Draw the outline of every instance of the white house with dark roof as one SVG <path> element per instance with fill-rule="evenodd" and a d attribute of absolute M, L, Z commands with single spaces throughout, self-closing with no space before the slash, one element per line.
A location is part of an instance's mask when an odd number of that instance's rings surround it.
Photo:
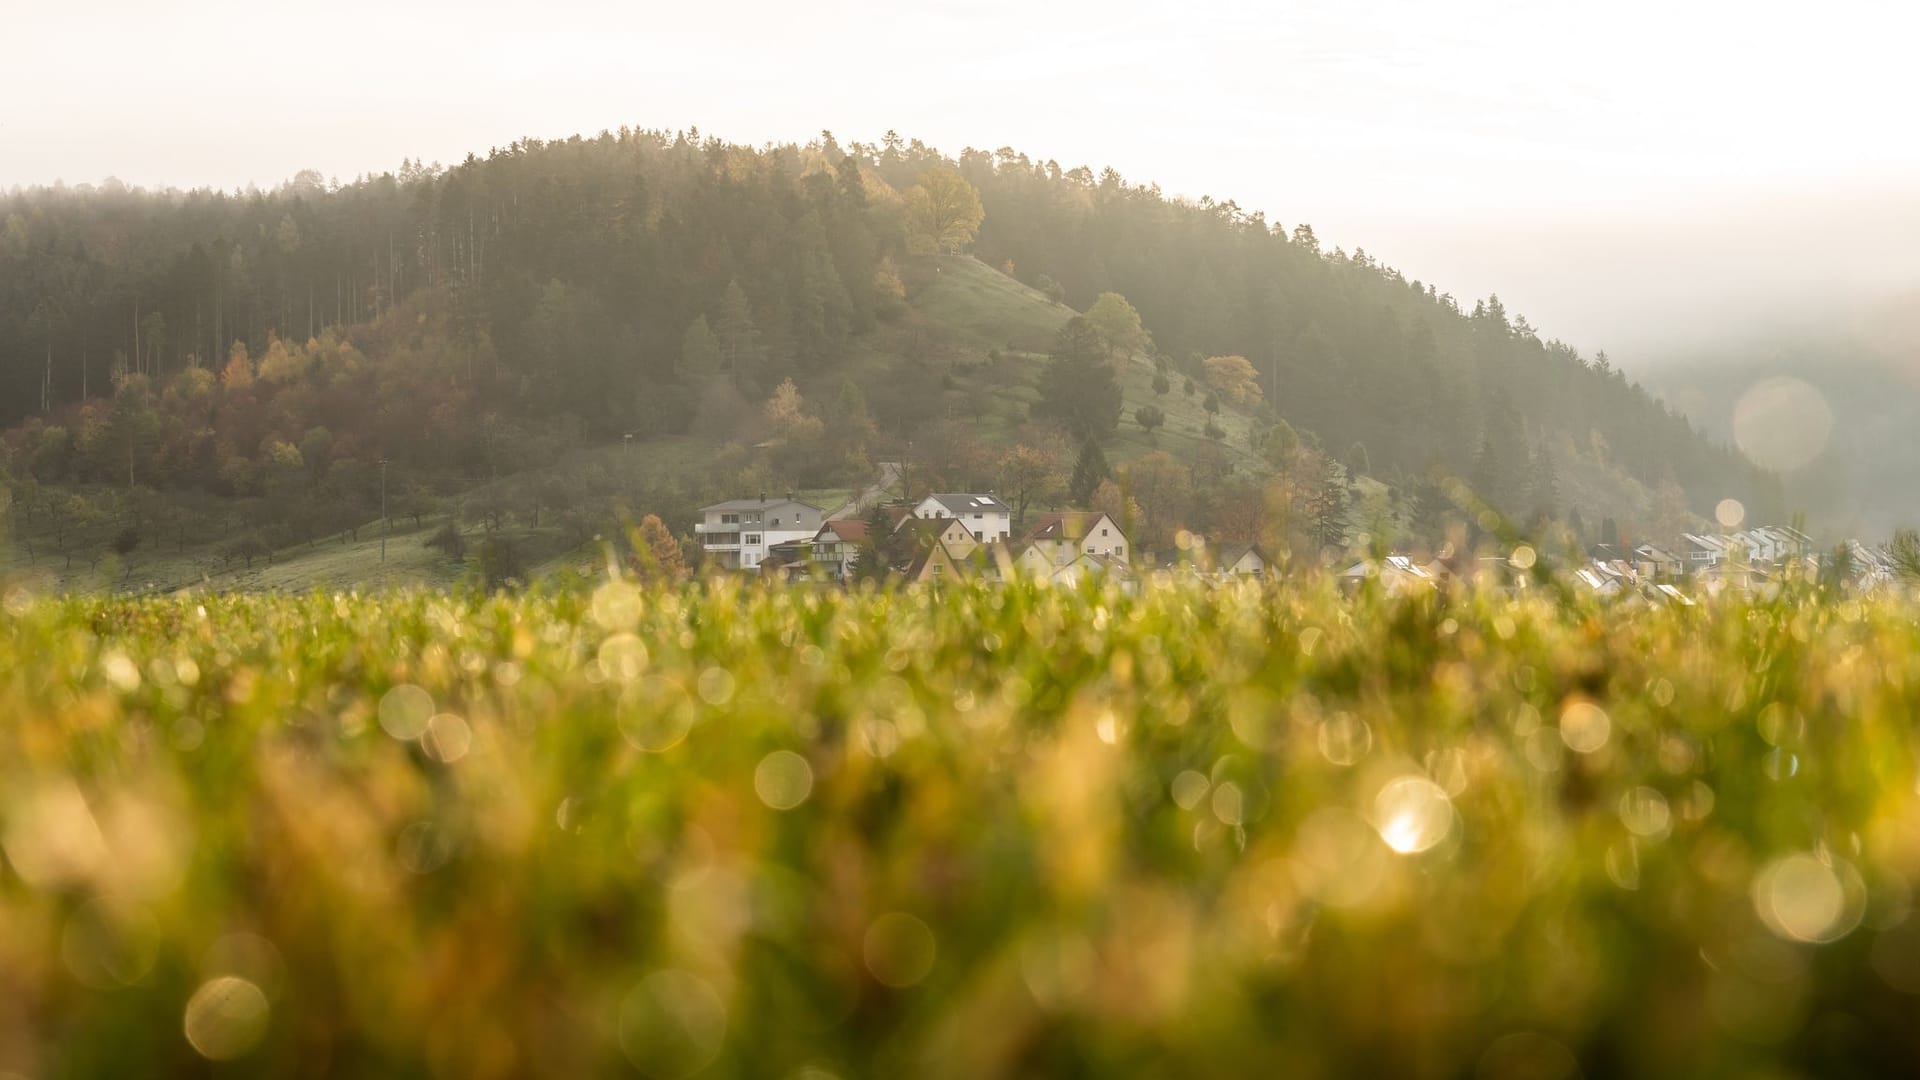
<path fill-rule="evenodd" d="M 702 507 L 703 520 L 694 526 L 704 553 L 729 569 L 756 569 L 775 545 L 797 540 L 810 540 L 822 529 L 823 510 L 788 496 L 783 498 L 736 499 Z"/>
<path fill-rule="evenodd" d="M 1095 511 L 1049 512 L 1038 518 L 1023 540 L 1030 550 L 1037 550 L 1054 567 L 1065 566 L 1084 554 L 1128 558 L 1127 537 L 1107 513 Z"/>
<path fill-rule="evenodd" d="M 1002 543 L 1010 540 L 1012 511 L 1009 505 L 992 494 L 940 493 L 929 495 L 914 507 L 912 516 L 922 519 L 949 518 L 959 520 L 980 544 Z"/>

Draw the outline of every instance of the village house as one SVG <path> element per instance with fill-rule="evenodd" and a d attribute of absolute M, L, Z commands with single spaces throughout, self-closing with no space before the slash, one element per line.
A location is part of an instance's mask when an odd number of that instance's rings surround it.
<path fill-rule="evenodd" d="M 860 519 L 836 519 L 825 522 L 814 535 L 810 555 L 814 562 L 825 570 L 827 577 L 843 582 L 855 572 L 860 552 L 869 535 L 869 523 Z"/>
<path fill-rule="evenodd" d="M 959 519 L 913 517 L 902 521 L 895 530 L 894 536 L 897 547 L 916 552 L 931 546 L 938 546 L 944 549 L 949 558 L 955 561 L 964 560 L 982 545 L 968 525 Z"/>
<path fill-rule="evenodd" d="M 1687 561 L 1665 548 L 1651 543 L 1639 545 L 1633 552 L 1636 568 L 1643 577 L 1674 578 L 1686 573 Z"/>
<path fill-rule="evenodd" d="M 1634 595 L 1637 578 L 1632 569 L 1620 560 L 1593 560 L 1586 565 L 1573 570 L 1570 576 L 1572 584 L 1576 590 L 1589 595 L 1606 598 L 1615 598 Z"/>
<path fill-rule="evenodd" d="M 815 562 L 812 556 L 813 543 L 811 539 L 785 541 L 772 546 L 755 568 L 765 578 L 783 581 L 793 581 L 826 576 L 825 569 Z"/>
<path fill-rule="evenodd" d="M 1681 538 L 1681 551 L 1689 574 L 1727 560 L 1734 555 L 1734 546 L 1730 538 L 1706 534 L 1685 533 Z"/>
<path fill-rule="evenodd" d="M 1339 577 L 1341 588 L 1350 591 L 1357 591 L 1369 580 L 1376 580 L 1388 596 L 1401 596 L 1435 589 L 1438 584 L 1434 574 L 1407 555 L 1389 555 L 1382 561 L 1364 560 L 1347 569 Z"/>
<path fill-rule="evenodd" d="M 1042 514 L 1023 539 L 1022 563 L 1027 552 L 1037 550 L 1052 568 L 1065 566 L 1081 555 L 1109 556 L 1123 560 L 1128 557 L 1128 538 L 1108 514 L 1097 511 L 1065 511 Z"/>
<path fill-rule="evenodd" d="M 1272 561 L 1258 545 L 1237 545 L 1221 549 L 1215 561 L 1216 573 L 1226 577 L 1252 577 L 1259 578 L 1267 576 Z"/>
<path fill-rule="evenodd" d="M 795 500 L 790 494 L 783 498 L 735 499 L 701 508 L 703 520 L 695 524 L 694 529 L 706 557 L 729 569 L 756 569 L 775 546 L 791 541 L 811 539 L 821 528 L 823 513 L 820 508 Z"/>
<path fill-rule="evenodd" d="M 960 494 L 942 493 L 929 495 L 913 507 L 913 516 L 920 519 L 950 518 L 962 522 L 978 543 L 988 544 L 1007 542 L 1011 537 L 1011 507 L 992 494 Z"/>
<path fill-rule="evenodd" d="M 1092 554 L 1081 554 L 1066 564 L 1053 568 L 1047 580 L 1056 585 L 1075 588 L 1082 582 L 1089 579 L 1116 581 L 1124 586 L 1132 582 L 1131 568 L 1125 559 L 1120 557 Z"/>
<path fill-rule="evenodd" d="M 943 544 L 935 543 L 923 548 L 906 562 L 895 567 L 906 582 L 936 582 L 952 580 L 960 576 L 954 560 Z"/>

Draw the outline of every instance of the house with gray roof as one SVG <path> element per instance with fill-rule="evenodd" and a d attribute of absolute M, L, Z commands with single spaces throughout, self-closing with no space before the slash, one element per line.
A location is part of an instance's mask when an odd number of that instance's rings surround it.
<path fill-rule="evenodd" d="M 937 493 L 928 496 L 915 505 L 912 516 L 921 519 L 951 518 L 960 521 L 980 544 L 1006 543 L 1011 537 L 1011 507 L 993 494 Z"/>
<path fill-rule="evenodd" d="M 733 499 L 701 508 L 703 519 L 693 527 L 706 556 L 728 569 L 756 569 L 776 545 L 798 540 L 811 540 L 823 525 L 823 511 L 818 507 L 796 500 L 789 494 L 783 498 Z"/>

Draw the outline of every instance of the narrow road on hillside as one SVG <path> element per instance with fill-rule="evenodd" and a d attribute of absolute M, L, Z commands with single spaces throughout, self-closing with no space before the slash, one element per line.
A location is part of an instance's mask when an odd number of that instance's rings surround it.
<path fill-rule="evenodd" d="M 887 498 L 900 482 L 900 466 L 898 462 L 880 462 L 879 467 L 880 475 L 874 484 L 858 492 L 846 503 L 827 516 L 827 520 L 843 520 L 861 517 L 872 505 Z"/>

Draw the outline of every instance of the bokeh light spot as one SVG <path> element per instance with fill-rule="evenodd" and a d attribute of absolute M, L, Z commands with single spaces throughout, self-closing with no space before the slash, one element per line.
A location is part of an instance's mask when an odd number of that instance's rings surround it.
<path fill-rule="evenodd" d="M 1372 743 L 1372 734 L 1368 725 L 1351 713 L 1341 712 L 1329 718 L 1320 725 L 1318 735 L 1318 746 L 1321 753 L 1331 764 L 1349 767 L 1370 751 Z"/>
<path fill-rule="evenodd" d="M 425 689 L 413 684 L 400 684 L 391 688 L 382 696 L 378 708 L 379 721 L 383 730 L 392 737 L 404 741 L 418 739 L 427 729 L 435 710 L 433 698 Z"/>
<path fill-rule="evenodd" d="M 1582 1074 L 1576 1058 L 1567 1046 L 1545 1035 L 1532 1032 L 1519 1032 L 1503 1036 L 1491 1043 L 1481 1057 L 1474 1071 L 1475 1080 L 1577 1080 Z"/>
<path fill-rule="evenodd" d="M 695 708 L 692 699 L 678 683 L 658 676 L 648 676 L 622 690 L 616 713 L 616 720 L 623 736 L 635 749 L 650 753 L 664 752 L 681 742 L 688 734 L 694 722 Z"/>
<path fill-rule="evenodd" d="M 252 982 L 237 976 L 225 975 L 208 980 L 197 989 L 186 1006 L 183 1027 L 186 1038 L 196 1051 L 209 1060 L 224 1061 L 241 1057 L 254 1048 L 265 1034 L 270 1017 L 270 1006 L 263 991 Z"/>
<path fill-rule="evenodd" d="M 619 1044 L 624 1055 L 641 1073 L 666 1080 L 692 1075 L 707 1066 L 718 1056 L 726 1035 L 728 1018 L 724 1002 L 707 982 L 687 972 L 665 969 L 648 975 L 623 1000 L 619 1014 Z"/>
<path fill-rule="evenodd" d="M 1193 810 L 1206 795 L 1210 787 L 1210 782 L 1204 774 L 1194 770 L 1186 770 L 1177 775 L 1171 785 L 1171 795 L 1176 804 L 1185 810 Z"/>
<path fill-rule="evenodd" d="M 1225 825 L 1236 826 L 1243 824 L 1245 820 L 1245 800 L 1240 786 L 1230 781 L 1221 784 L 1214 790 L 1211 805 L 1215 817 Z"/>
<path fill-rule="evenodd" d="M 800 806 L 809 797 L 813 784 L 813 773 L 805 758 L 791 751 L 779 750 L 768 754 L 759 762 L 754 775 L 755 792 L 763 803 L 774 810 L 785 811 Z"/>
<path fill-rule="evenodd" d="M 1665 837 L 1670 829 L 1672 817 L 1668 801 L 1660 791 L 1648 786 L 1639 786 L 1623 794 L 1619 803 L 1619 816 L 1628 830 L 1638 836 L 1649 838 Z"/>
<path fill-rule="evenodd" d="M 145 977 L 154 965 L 159 950 L 159 929 L 152 917 L 138 907 L 110 905 L 98 898 L 81 906 L 68 918 L 61 942 L 63 958 L 69 971 L 83 984 L 94 989 L 106 990 L 131 985 Z"/>
<path fill-rule="evenodd" d="M 597 625 L 610 632 L 627 631 L 638 625 L 642 612 L 642 598 L 636 586 L 627 581 L 610 581 L 595 590 L 591 603 L 591 616 Z"/>
<path fill-rule="evenodd" d="M 1563 709 L 1559 724 L 1560 734 L 1566 746 L 1577 753 L 1591 754 L 1605 746 L 1610 736 L 1610 719 L 1607 713 L 1593 702 L 1580 700 L 1569 704 Z"/>
<path fill-rule="evenodd" d="M 597 659 L 606 677 L 621 683 L 631 683 L 644 673 L 649 661 L 649 653 L 644 643 L 635 634 L 622 632 L 612 635 L 602 642 L 597 653 Z"/>
<path fill-rule="evenodd" d="M 1425 851 L 1440 843 L 1452 828 L 1454 814 L 1451 801 L 1443 789 L 1425 777 L 1407 776 L 1392 781 L 1381 788 L 1374 801 L 1372 823 L 1387 846 L 1399 854 L 1412 854 Z"/>
<path fill-rule="evenodd" d="M 905 988 L 921 982 L 932 970 L 937 951 L 935 936 L 925 923 L 910 914 L 893 912 L 881 916 L 870 925 L 864 937 L 863 956 L 867 967 L 878 981 L 890 987 Z"/>
<path fill-rule="evenodd" d="M 1866 888 L 1857 871 L 1844 861 L 1824 859 L 1811 853 L 1796 853 L 1772 861 L 1753 879 L 1752 898 L 1757 915 L 1776 935 L 1789 940 L 1815 944 L 1835 941 L 1851 932 L 1860 922 L 1865 910 Z"/>
<path fill-rule="evenodd" d="M 1718 503 L 1715 510 L 1716 521 L 1725 529 L 1737 529 L 1744 521 L 1746 512 L 1743 504 L 1736 499 L 1726 498 Z"/>
<path fill-rule="evenodd" d="M 422 746 L 430 756 L 443 763 L 452 764 L 464 758 L 471 748 L 472 732 L 466 721 L 455 713 L 441 713 L 432 717 L 422 738 Z"/>
<path fill-rule="evenodd" d="M 1821 391 L 1801 379 L 1781 376 L 1762 379 L 1746 391 L 1733 408 L 1732 427 L 1736 445 L 1755 465 L 1786 473 L 1808 465 L 1825 450 L 1832 427 L 1832 412 Z"/>
<path fill-rule="evenodd" d="M 724 668 L 713 666 L 703 670 L 699 676 L 697 687 L 700 698 L 709 705 L 724 706 L 731 701 L 736 690 L 736 678 Z"/>

